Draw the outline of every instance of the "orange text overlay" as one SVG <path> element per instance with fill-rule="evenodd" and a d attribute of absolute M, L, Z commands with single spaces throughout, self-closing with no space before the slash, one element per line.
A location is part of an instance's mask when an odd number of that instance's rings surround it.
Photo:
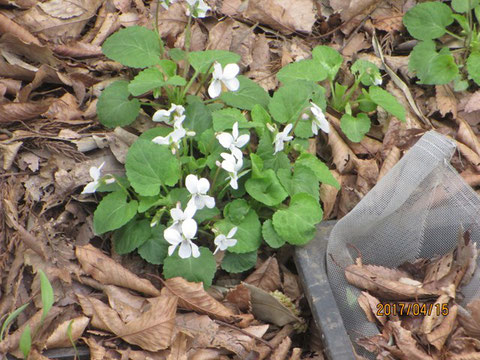
<path fill-rule="evenodd" d="M 377 316 L 429 316 L 433 314 L 439 316 L 441 315 L 446 316 L 449 312 L 448 303 L 419 303 L 415 302 L 411 303 L 404 303 L 400 302 L 398 303 L 381 303 L 377 304 Z"/>

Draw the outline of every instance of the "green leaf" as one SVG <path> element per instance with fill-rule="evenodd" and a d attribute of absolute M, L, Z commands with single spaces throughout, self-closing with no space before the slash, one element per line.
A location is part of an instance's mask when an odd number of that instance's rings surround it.
<path fill-rule="evenodd" d="M 211 251 L 204 247 L 199 247 L 200 255 L 197 259 L 192 256 L 186 259 L 180 258 L 177 251 L 171 256 L 165 258 L 163 266 L 163 274 L 166 279 L 180 276 L 191 282 L 203 282 L 204 287 L 209 287 L 212 283 L 213 278 L 216 270 L 216 263 L 213 255 Z"/>
<path fill-rule="evenodd" d="M 125 191 L 122 189 L 130 187 L 130 184 L 125 176 L 113 175 L 111 175 L 115 178 L 115 182 L 114 182 L 110 184 L 101 184 L 96 190 L 96 192 L 109 192 L 118 191 L 120 190 Z"/>
<path fill-rule="evenodd" d="M 270 97 L 266 91 L 259 85 L 255 82 L 244 76 L 240 75 L 236 77 L 239 80 L 240 86 L 237 91 L 233 91 L 223 92 L 220 98 L 223 101 L 228 105 L 243 110 L 252 110 L 254 106 L 258 104 L 264 107 L 267 107 L 270 101 Z"/>
<path fill-rule="evenodd" d="M 398 102 L 396 98 L 387 91 L 377 86 L 370 86 L 369 91 L 370 99 L 374 102 L 379 106 L 380 106 L 388 112 L 402 121 L 405 122 L 405 117 L 406 115 L 404 107 Z"/>
<path fill-rule="evenodd" d="M 4 337 L 4 334 L 9 324 L 17 318 L 20 313 L 22 313 L 29 304 L 30 303 L 27 303 L 18 308 L 10 314 L 8 316 L 4 322 L 3 322 L 0 333 L 0 342 L 3 341 Z"/>
<path fill-rule="evenodd" d="M 371 123 L 369 117 L 363 113 L 358 113 L 357 117 L 347 114 L 345 114 L 342 116 L 340 125 L 342 130 L 349 140 L 353 142 L 360 142 L 363 138 L 366 133 L 370 130 Z"/>
<path fill-rule="evenodd" d="M 124 126 L 133 122 L 139 114 L 140 108 L 140 103 L 138 99 L 129 99 L 130 94 L 128 90 L 128 83 L 122 80 L 120 81 L 116 81 L 103 90 L 98 100 L 97 107 L 97 112 L 100 123 L 108 127 Z"/>
<path fill-rule="evenodd" d="M 316 232 L 316 227 L 314 226 L 322 220 L 323 213 L 318 201 L 309 194 L 301 193 L 292 196 L 290 203 L 289 208 L 285 210 L 277 210 L 273 216 L 273 225 L 276 232 L 287 242 L 294 245 L 303 245 L 310 241 L 314 236 Z"/>
<path fill-rule="evenodd" d="M 160 51 L 160 40 L 155 32 L 140 26 L 134 26 L 122 29 L 110 36 L 104 43 L 102 47 L 103 53 L 110 59 L 117 61 L 123 65 L 135 68 L 143 68 L 154 65 L 159 63 Z"/>
<path fill-rule="evenodd" d="M 319 200 L 319 183 L 316 177 L 314 172 L 310 169 L 308 167 L 296 164 L 293 173 L 287 169 L 282 169 L 278 170 L 277 174 L 281 184 L 287 191 L 288 195 L 292 196 L 298 193 L 308 193 L 317 200 Z"/>
<path fill-rule="evenodd" d="M 105 196 L 99 204 L 94 213 L 94 226 L 95 234 L 99 235 L 112 230 L 120 228 L 133 218 L 137 211 L 138 203 L 135 199 L 127 203 L 127 195 L 122 192 L 114 192 Z"/>
<path fill-rule="evenodd" d="M 276 232 L 273 226 L 273 223 L 271 219 L 268 219 L 263 223 L 262 228 L 262 234 L 264 239 L 269 246 L 273 248 L 279 248 L 285 244 L 285 240 Z"/>
<path fill-rule="evenodd" d="M 476 85 L 480 85 L 480 52 L 472 52 L 469 56 L 467 60 L 467 68 L 469 76 L 472 79 L 478 84 Z"/>
<path fill-rule="evenodd" d="M 170 57 L 174 62 L 178 62 L 187 58 L 187 52 L 181 49 L 177 48 L 173 48 L 168 51 L 169 58 Z"/>
<path fill-rule="evenodd" d="M 274 170 L 270 169 L 263 171 L 261 169 L 257 170 L 253 169 L 254 162 L 261 163 L 261 167 L 263 168 L 263 160 L 257 155 L 252 153 L 250 155 L 252 162 L 252 177 L 246 181 L 245 188 L 249 195 L 253 197 L 255 200 L 259 201 L 268 206 L 275 206 L 282 202 L 288 195 L 287 193 L 280 183 Z"/>
<path fill-rule="evenodd" d="M 168 254 L 168 247 L 171 245 L 163 238 L 163 233 L 166 227 L 162 225 L 158 225 L 150 229 L 150 234 L 148 238 L 137 250 L 140 256 L 145 260 L 152 264 L 157 265 L 163 264 L 164 260 Z"/>
<path fill-rule="evenodd" d="M 291 63 L 285 66 L 277 73 L 277 77 L 281 82 L 285 83 L 289 81 L 301 80 L 310 81 L 316 82 L 324 80 L 328 76 L 327 70 L 322 66 L 315 60 L 310 59 L 306 60 L 300 60 L 300 61 Z"/>
<path fill-rule="evenodd" d="M 257 104 L 252 109 L 250 114 L 251 116 L 252 122 L 265 125 L 272 122 L 271 118 L 268 112 L 261 105 Z M 266 130 L 265 126 L 261 127 L 262 126 L 256 126 L 256 131 L 259 136 L 262 136 Z"/>
<path fill-rule="evenodd" d="M 312 170 L 316 174 L 317 180 L 323 183 L 328 184 L 335 187 L 335 188 L 340 189 L 340 185 L 336 179 L 332 174 L 326 164 L 325 164 L 316 156 L 309 153 L 303 152 L 296 160 L 295 165 L 301 165 L 307 167 Z"/>
<path fill-rule="evenodd" d="M 325 90 L 320 86 L 312 82 L 300 81 L 292 81 L 285 84 L 276 91 L 275 92 L 269 105 L 269 109 L 270 113 L 276 121 L 283 124 L 288 123 L 294 123 L 299 117 L 303 113 L 310 107 L 309 101 L 311 100 L 323 108 L 325 103 Z"/>
<path fill-rule="evenodd" d="M 245 117 L 240 110 L 233 108 L 228 108 L 224 109 L 218 110 L 212 113 L 213 121 L 213 129 L 217 132 L 228 130 L 232 129 L 235 122 L 239 122 L 239 128 L 248 128 L 249 125 Z"/>
<path fill-rule="evenodd" d="M 31 334 L 30 325 L 27 324 L 27 325 L 21 335 L 19 342 L 19 347 L 23 354 L 25 359 L 28 359 L 28 356 L 30 352 L 32 343 L 31 340 Z"/>
<path fill-rule="evenodd" d="M 329 79 L 333 80 L 335 77 L 340 67 L 343 62 L 343 59 L 340 53 L 336 50 L 328 46 L 321 45 L 316 47 L 312 51 L 312 55 L 313 59 L 319 63 L 326 71 Z"/>
<path fill-rule="evenodd" d="M 452 0 L 451 5 L 454 10 L 459 13 L 465 13 L 473 9 L 480 4 L 479 0 Z"/>
<path fill-rule="evenodd" d="M 152 67 L 153 68 L 148 68 L 142 71 L 132 80 L 128 86 L 128 89 L 132 95 L 137 96 L 141 95 L 156 88 L 159 88 L 166 85 L 171 85 L 182 86 L 186 85 L 185 79 L 179 76 L 173 76 L 166 81 L 164 80 L 164 76 L 158 68 Z"/>
<path fill-rule="evenodd" d="M 464 31 L 467 33 L 470 31 L 470 27 L 469 26 L 468 21 L 465 16 L 464 16 L 457 14 L 453 14 L 452 17 L 459 23 L 463 30 Z"/>
<path fill-rule="evenodd" d="M 125 225 L 114 233 L 113 238 L 115 252 L 121 255 L 127 254 L 138 248 L 140 246 L 147 241 L 150 236 L 151 231 L 150 228 L 150 222 L 145 219 L 141 220 L 133 219 Z"/>
<path fill-rule="evenodd" d="M 212 127 L 212 116 L 211 112 L 199 98 L 194 96 L 187 96 L 187 100 L 188 104 L 185 112 L 186 118 L 183 124 L 185 128 L 195 131 L 197 139 L 205 131 Z"/>
<path fill-rule="evenodd" d="M 205 221 L 210 220 L 220 215 L 220 210 L 219 212 L 218 208 L 214 207 L 210 209 L 206 207 L 202 209 L 197 211 L 195 214 L 194 218 L 199 224 Z"/>
<path fill-rule="evenodd" d="M 244 216 L 242 216 L 237 212 L 245 210 L 245 200 L 241 199 L 238 199 L 231 202 L 230 208 L 224 210 L 225 215 L 225 219 L 219 221 L 215 223 L 215 227 L 218 228 L 221 233 L 226 234 L 235 226 L 239 227 L 234 237 L 238 240 L 236 245 L 228 249 L 228 251 L 236 253 L 245 253 L 254 251 L 258 249 L 261 243 L 261 225 L 258 216 L 254 210 L 250 208 Z"/>
<path fill-rule="evenodd" d="M 196 51 L 188 53 L 188 59 L 191 65 L 194 69 L 200 73 L 205 74 L 210 68 L 212 64 L 216 61 L 220 63 L 223 67 L 230 63 L 237 63 L 241 59 L 240 55 L 228 51 L 222 50 L 206 50 L 204 51 Z"/>
<path fill-rule="evenodd" d="M 168 78 L 175 76 L 177 71 L 177 65 L 174 61 L 166 59 L 161 59 L 160 61 L 159 59 L 159 64 L 161 67 L 163 71 Z"/>
<path fill-rule="evenodd" d="M 251 209 L 247 201 L 243 199 L 238 199 L 228 203 L 225 207 L 223 212 L 225 218 L 228 218 L 231 222 L 235 223 L 239 223 L 243 221 Z"/>
<path fill-rule="evenodd" d="M 421 84 L 434 85 L 446 84 L 453 80 L 458 74 L 458 68 L 453 57 L 447 48 L 443 48 L 440 53 L 436 53 L 435 43 L 429 40 L 427 41 L 419 42 L 414 48 L 410 54 L 409 67 L 410 70 L 415 72 L 420 81 Z"/>
<path fill-rule="evenodd" d="M 277 154 L 273 154 L 274 150 L 271 133 L 269 131 L 265 131 L 259 142 L 256 154 L 261 157 L 263 161 L 264 167 L 268 169 L 272 169 L 275 171 L 282 168 L 286 168 L 290 169 L 290 161 L 287 155 L 283 152 L 278 152 Z"/>
<path fill-rule="evenodd" d="M 427 2 L 418 4 L 409 10 L 403 17 L 403 22 L 410 34 L 415 38 L 421 40 L 429 40 L 438 38 L 445 34 L 447 26 L 453 22 L 452 12 L 449 6 L 441 2 Z"/>
<path fill-rule="evenodd" d="M 40 269 L 38 272 L 40 279 L 41 293 L 42 305 L 43 309 L 41 321 L 43 321 L 52 307 L 54 302 L 54 294 L 53 289 L 50 282 L 44 272 Z"/>
<path fill-rule="evenodd" d="M 376 65 L 368 61 L 362 59 L 358 59 L 351 67 L 351 72 L 359 77 L 361 83 L 365 86 L 369 86 L 374 85 L 377 79 L 382 79 L 379 69 Z"/>
<path fill-rule="evenodd" d="M 179 164 L 176 158 L 168 147 L 164 145 L 159 145 L 147 140 L 141 139 L 137 139 L 137 141 L 132 145 L 128 151 L 125 165 L 127 176 L 132 186 L 138 194 L 145 196 L 151 196 L 159 194 L 161 185 L 173 186 L 180 180 L 180 171 Z"/>
<path fill-rule="evenodd" d="M 241 254 L 232 253 L 228 251 L 226 251 L 221 264 L 222 269 L 230 273 L 240 273 L 250 269 L 256 265 L 257 259 L 257 251 L 250 252 Z"/>

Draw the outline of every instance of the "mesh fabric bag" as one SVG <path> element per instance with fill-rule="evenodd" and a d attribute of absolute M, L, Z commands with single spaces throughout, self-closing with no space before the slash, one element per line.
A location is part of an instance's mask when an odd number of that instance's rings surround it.
<path fill-rule="evenodd" d="M 327 250 L 327 270 L 329 280 L 347 331 L 353 341 L 359 337 L 379 334 L 375 324 L 368 322 L 357 301 L 360 291 L 347 283 L 342 269 L 354 262 L 358 253 L 346 244 L 352 244 L 361 252 L 363 263 L 380 265 L 388 267 L 396 267 L 407 261 L 413 261 L 418 257 L 428 258 L 445 253 L 453 249 L 456 245 L 460 225 L 471 231 L 471 239 L 478 243 L 480 239 L 480 198 L 448 162 L 456 149 L 452 141 L 433 131 L 426 133 L 357 205 L 354 209 L 335 225 L 330 235 Z M 465 304 L 474 298 L 480 296 L 480 271 L 477 270 L 469 284 L 461 288 Z"/>

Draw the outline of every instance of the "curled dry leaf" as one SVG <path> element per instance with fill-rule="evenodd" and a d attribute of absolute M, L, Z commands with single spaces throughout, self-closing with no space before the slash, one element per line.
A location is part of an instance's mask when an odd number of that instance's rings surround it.
<path fill-rule="evenodd" d="M 395 146 L 393 146 L 388 153 L 382 165 L 378 175 L 377 182 L 400 160 L 401 155 L 401 151 Z"/>
<path fill-rule="evenodd" d="M 12 34 L 22 41 L 26 43 L 31 43 L 40 46 L 42 45 L 39 40 L 23 27 L 17 24 L 17 23 L 10 19 L 2 13 L 0 13 L 0 34 Z"/>
<path fill-rule="evenodd" d="M 458 117 L 456 120 L 458 125 L 457 138 L 459 141 L 466 145 L 471 149 L 478 155 L 480 155 L 480 142 L 478 138 L 469 124 L 462 118 Z"/>
<path fill-rule="evenodd" d="M 320 187 L 320 199 L 322 203 L 323 213 L 323 220 L 329 219 L 336 216 L 333 213 L 334 206 L 336 202 L 337 196 L 340 190 L 333 186 L 328 184 L 322 183 Z M 341 176 L 336 170 L 332 170 L 331 173 L 339 183 L 341 189 L 342 187 Z"/>
<path fill-rule="evenodd" d="M 282 360 L 286 359 L 288 353 L 292 342 L 289 336 L 286 336 L 279 345 L 273 352 L 270 358 L 272 360 Z"/>
<path fill-rule="evenodd" d="M 46 342 L 46 348 L 71 347 L 71 339 L 75 342 L 77 340 L 81 337 L 90 320 L 87 316 L 80 316 L 73 319 L 67 320 L 58 325 L 52 334 L 48 338 Z M 68 329 L 71 323 L 71 338 L 70 340 L 68 333 Z"/>
<path fill-rule="evenodd" d="M 149 300 L 152 306 L 149 310 L 145 312 L 139 317 L 127 323 L 123 328 L 119 329 L 116 334 L 129 343 L 137 345 L 148 351 L 156 351 L 167 348 L 170 344 L 173 331 L 175 324 L 175 316 L 177 308 L 177 297 L 163 291 L 161 296 Z"/>
<path fill-rule="evenodd" d="M 451 113 L 454 119 L 457 117 L 457 100 L 451 88 L 447 85 L 436 85 L 435 88 L 436 92 L 436 96 L 435 96 L 438 109 L 441 115 L 445 117 L 447 113 Z"/>
<path fill-rule="evenodd" d="M 376 318 L 384 326 L 387 320 L 387 316 L 383 315 L 379 315 L 378 306 L 380 302 L 377 298 L 371 295 L 367 291 L 363 291 L 358 299 L 358 301 L 360 306 L 364 311 L 369 321 L 374 322 Z"/>
<path fill-rule="evenodd" d="M 84 246 L 80 246 L 76 248 L 76 255 L 84 271 L 98 281 L 107 285 L 115 285 L 120 286 L 146 294 L 152 296 L 157 296 L 161 293 L 148 280 L 140 278 L 119 264 L 109 257 L 105 255 L 98 249 L 89 244 Z"/>
<path fill-rule="evenodd" d="M 187 354 L 187 345 L 188 337 L 185 333 L 179 332 L 175 337 L 174 341 L 173 341 L 171 346 L 170 353 L 167 358 L 166 360 L 186 360 L 188 359 Z"/>
<path fill-rule="evenodd" d="M 420 328 L 420 331 L 425 334 L 428 334 L 444 320 L 445 316 L 440 313 L 441 312 L 433 311 L 431 313 L 424 317 Z M 442 309 L 443 304 L 448 304 L 450 300 L 450 296 L 446 294 L 442 294 L 435 302 L 432 307 L 432 309 Z"/>
<path fill-rule="evenodd" d="M 458 150 L 464 158 L 472 164 L 472 166 L 477 170 L 475 171 L 480 171 L 480 157 L 476 152 L 466 145 L 461 142 L 457 141 L 456 142 L 456 146 Z"/>
<path fill-rule="evenodd" d="M 33 102 L 25 103 L 12 103 L 0 104 L 0 123 L 5 123 L 18 121 L 35 119 L 49 109 L 50 102 L 45 100 L 38 103 Z"/>
<path fill-rule="evenodd" d="M 332 149 L 333 161 L 336 166 L 336 168 L 340 174 L 344 174 L 350 172 L 354 167 L 355 162 L 357 159 L 356 155 L 353 152 L 346 144 L 335 129 L 331 126 L 330 131 L 328 138 L 328 143 Z"/>
<path fill-rule="evenodd" d="M 251 274 L 245 279 L 245 283 L 253 285 L 266 291 L 273 291 L 279 289 L 281 285 L 280 275 L 278 262 L 275 257 L 270 257 Z"/>
<path fill-rule="evenodd" d="M 78 300 L 79 298 L 79 303 L 85 315 L 91 317 L 91 325 L 96 328 L 102 330 L 116 334 L 118 330 L 122 328 L 124 324 L 121 319 L 117 312 L 101 301 L 93 297 L 77 294 Z"/>
<path fill-rule="evenodd" d="M 458 305 L 458 317 L 459 323 L 465 330 L 468 335 L 478 339 L 480 339 L 480 298 L 472 301 L 467 305 L 467 309 L 463 308 L 462 306 Z"/>
<path fill-rule="evenodd" d="M 105 358 L 106 353 L 106 349 L 98 343 L 96 341 L 93 337 L 83 337 L 82 340 L 86 343 L 89 348 L 90 352 L 90 359 L 93 360 L 104 360 Z"/>
<path fill-rule="evenodd" d="M 375 159 L 357 159 L 355 162 L 357 170 L 357 176 L 355 189 L 364 196 L 376 184 L 379 172 L 379 168 Z"/>
<path fill-rule="evenodd" d="M 404 355 L 404 359 L 415 360 L 433 360 L 433 358 L 426 353 L 424 351 L 417 347 L 417 343 L 413 337 L 411 332 L 403 328 L 402 327 L 400 321 L 391 321 L 387 323 L 387 327 L 391 330 L 395 338 L 396 343 L 398 347 Z"/>
<path fill-rule="evenodd" d="M 232 310 L 226 307 L 211 296 L 205 291 L 202 283 L 196 283 L 190 282 L 180 277 L 175 277 L 165 281 L 165 289 L 178 297 L 178 307 L 188 310 L 192 310 L 200 313 L 209 315 L 221 320 L 227 321 L 231 321 L 234 319 L 235 315 Z"/>
<path fill-rule="evenodd" d="M 174 3 L 166 10 L 161 6 L 161 11 L 158 17 L 158 29 L 159 33 L 162 38 L 166 38 L 170 41 L 174 42 L 177 37 L 185 30 L 185 26 L 187 22 L 187 17 L 183 5 L 179 2 Z M 154 3 L 159 5 L 159 1 Z"/>
<path fill-rule="evenodd" d="M 448 315 L 444 317 L 440 325 L 431 332 L 426 335 L 426 337 L 430 344 L 432 344 L 437 350 L 441 351 L 447 339 L 450 335 L 455 326 L 455 322 L 457 315 L 457 305 L 452 305 L 454 306 L 449 307 L 449 311 Z"/>
<path fill-rule="evenodd" d="M 303 293 L 298 276 L 294 274 L 283 265 L 281 265 L 282 272 L 283 276 L 283 281 L 282 285 L 283 291 L 288 297 L 294 301 L 302 297 Z"/>
<path fill-rule="evenodd" d="M 239 310 L 246 312 L 251 310 L 251 301 L 250 292 L 247 287 L 243 284 L 239 284 L 229 291 L 227 293 L 225 297 L 227 301 L 237 306 Z"/>
<path fill-rule="evenodd" d="M 121 288 L 113 285 L 109 285 L 104 288 L 105 295 L 107 295 L 110 306 L 119 314 L 123 322 L 128 322 L 140 316 L 141 314 L 141 310 L 146 303 L 146 299 L 141 297 L 130 294 L 127 289 Z"/>
<path fill-rule="evenodd" d="M 480 110 L 480 90 L 478 90 L 470 96 L 464 107 L 464 111 L 467 113 L 475 112 Z"/>

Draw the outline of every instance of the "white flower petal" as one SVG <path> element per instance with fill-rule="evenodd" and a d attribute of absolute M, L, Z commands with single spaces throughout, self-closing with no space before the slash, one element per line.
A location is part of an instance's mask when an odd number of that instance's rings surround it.
<path fill-rule="evenodd" d="M 225 248 L 235 246 L 237 242 L 237 239 L 226 239 L 226 242 L 225 240 L 224 245 L 227 247 Z"/>
<path fill-rule="evenodd" d="M 230 184 L 231 187 L 236 190 L 238 189 L 238 183 L 236 173 L 235 176 L 231 177 Z"/>
<path fill-rule="evenodd" d="M 210 185 L 209 181 L 205 178 L 201 178 L 198 180 L 197 189 L 197 193 L 202 194 L 206 194 L 208 191 L 210 187 Z"/>
<path fill-rule="evenodd" d="M 227 149 L 229 149 L 232 145 L 234 140 L 231 134 L 222 132 L 224 133 L 217 134 L 217 139 L 222 146 Z"/>
<path fill-rule="evenodd" d="M 192 256 L 195 258 L 198 258 L 200 256 L 200 252 L 198 246 L 192 242 L 190 242 L 192 252 Z"/>
<path fill-rule="evenodd" d="M 232 91 L 236 91 L 238 90 L 240 86 L 239 81 L 237 78 L 232 78 L 234 79 L 222 79 L 223 82 L 228 89 L 228 90 Z"/>
<path fill-rule="evenodd" d="M 215 207 L 215 200 L 212 196 L 204 195 L 203 197 L 206 207 L 211 209 L 211 208 Z"/>
<path fill-rule="evenodd" d="M 211 98 L 215 98 L 219 96 L 221 93 L 222 88 L 220 80 L 216 80 L 216 79 L 212 81 L 208 89 L 208 93 Z"/>
<path fill-rule="evenodd" d="M 235 226 L 235 227 L 232 228 L 229 232 L 227 236 L 228 238 L 232 238 L 236 233 L 238 229 L 239 228 Z"/>
<path fill-rule="evenodd" d="M 224 241 L 226 240 L 226 236 L 222 234 L 217 235 L 214 241 L 214 244 L 218 246 L 219 245 Z"/>
<path fill-rule="evenodd" d="M 194 219 L 189 218 L 189 219 L 184 220 L 182 224 L 182 232 L 184 236 L 188 239 L 191 239 L 195 237 L 197 230 L 197 224 Z"/>
<path fill-rule="evenodd" d="M 222 80 L 229 80 L 235 78 L 238 74 L 240 70 L 239 66 L 237 64 L 233 63 L 226 65 L 223 70 L 223 75 Z"/>
<path fill-rule="evenodd" d="M 163 109 L 159 110 L 157 110 L 152 117 L 152 121 L 157 122 L 169 122 L 171 112 Z"/>
<path fill-rule="evenodd" d="M 192 194 L 198 193 L 198 186 L 197 186 L 199 181 L 196 175 L 190 174 L 186 177 L 185 182 L 185 184 L 188 191 Z"/>
<path fill-rule="evenodd" d="M 96 181 L 101 177 L 101 167 L 98 168 L 94 166 L 92 166 L 89 170 L 90 177 Z M 102 166 L 104 164 L 103 162 Z"/>
<path fill-rule="evenodd" d="M 176 221 L 180 221 L 184 219 L 184 215 L 183 211 L 180 208 L 176 207 L 178 208 L 173 208 L 170 210 L 170 214 L 173 220 Z"/>
<path fill-rule="evenodd" d="M 183 259 L 188 258 L 191 256 L 192 252 L 191 246 L 189 242 L 185 240 L 181 243 L 179 250 L 179 256 Z"/>
<path fill-rule="evenodd" d="M 176 248 L 179 245 L 177 244 L 175 245 L 170 245 L 168 248 L 168 255 L 170 256 L 174 253 Z"/>
<path fill-rule="evenodd" d="M 98 186 L 98 182 L 94 181 L 88 183 L 84 188 L 81 194 L 85 194 L 94 193 L 96 190 Z"/>
<path fill-rule="evenodd" d="M 187 204 L 187 206 L 184 212 L 184 220 L 191 219 L 192 219 L 196 212 L 197 208 L 194 206 Z"/>
<path fill-rule="evenodd" d="M 177 245 L 182 242 L 183 239 L 180 233 L 175 229 L 171 227 L 170 227 L 164 230 L 164 239 L 169 243 L 172 245 Z"/>
<path fill-rule="evenodd" d="M 286 135 L 292 130 L 293 126 L 293 125 L 294 124 L 290 123 L 286 125 L 283 131 L 284 134 Z"/>
<path fill-rule="evenodd" d="M 236 141 L 238 137 L 239 133 L 238 128 L 238 122 L 235 122 L 233 125 L 232 129 L 232 133 L 233 137 L 235 140 Z"/>
<path fill-rule="evenodd" d="M 160 145 L 169 145 L 171 137 L 169 136 L 164 137 L 160 136 L 158 136 L 154 138 L 153 137 L 152 142 L 153 142 Z"/>
<path fill-rule="evenodd" d="M 222 65 L 217 62 L 215 62 L 213 66 L 214 68 L 214 70 L 212 74 L 213 79 L 218 79 L 222 78 L 223 74 L 222 67 L 220 66 Z"/>
<path fill-rule="evenodd" d="M 235 143 L 236 146 L 240 148 L 247 144 L 250 138 L 250 135 L 246 134 L 245 134 L 238 137 Z"/>
<path fill-rule="evenodd" d="M 232 146 L 230 149 L 232 153 L 232 154 L 236 159 L 240 159 L 243 158 L 243 154 L 241 150 L 239 148 Z"/>

